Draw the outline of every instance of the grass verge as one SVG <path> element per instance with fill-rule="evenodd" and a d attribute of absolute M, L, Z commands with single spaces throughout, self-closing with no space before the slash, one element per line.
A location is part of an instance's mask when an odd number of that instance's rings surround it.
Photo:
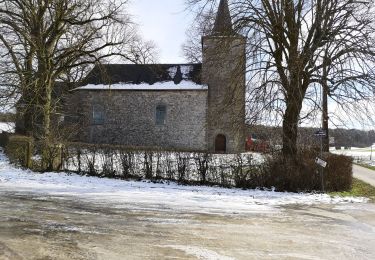
<path fill-rule="evenodd" d="M 353 183 L 352 188 L 350 191 L 340 192 L 335 192 L 329 193 L 329 195 L 334 196 L 342 196 L 365 197 L 370 199 L 370 202 L 375 203 L 375 187 L 371 186 L 371 185 L 364 182 L 355 178 L 353 178 Z"/>

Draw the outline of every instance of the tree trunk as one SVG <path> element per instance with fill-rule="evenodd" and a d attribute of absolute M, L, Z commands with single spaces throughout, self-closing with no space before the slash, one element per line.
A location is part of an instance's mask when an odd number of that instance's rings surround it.
<path fill-rule="evenodd" d="M 25 135 L 29 136 L 33 136 L 34 131 L 35 133 L 34 124 L 34 117 L 35 115 L 34 106 L 29 105 L 31 104 L 26 104 L 26 107 L 24 112 L 23 113 L 24 128 L 23 130 Z"/>
<path fill-rule="evenodd" d="M 42 126 L 41 133 L 42 149 L 43 171 L 49 171 L 53 170 L 53 164 L 55 157 L 54 150 L 52 146 L 51 125 L 51 112 L 52 96 L 51 98 L 52 90 L 52 84 L 50 80 L 47 80 L 43 89 L 44 93 L 43 98 L 43 103 L 41 104 L 42 112 Z"/>
<path fill-rule="evenodd" d="M 283 122 L 283 147 L 282 152 L 284 157 L 292 158 L 296 158 L 297 152 L 297 143 L 298 129 L 299 117 L 302 106 L 302 99 L 298 97 L 301 95 L 292 95 L 286 99 L 286 103 L 287 107 L 284 115 Z"/>
<path fill-rule="evenodd" d="M 49 81 L 48 86 L 45 86 L 45 91 L 46 93 L 44 98 L 43 107 L 43 118 L 42 135 L 42 139 L 50 141 L 50 127 L 51 121 L 51 95 L 52 89 L 51 84 Z"/>

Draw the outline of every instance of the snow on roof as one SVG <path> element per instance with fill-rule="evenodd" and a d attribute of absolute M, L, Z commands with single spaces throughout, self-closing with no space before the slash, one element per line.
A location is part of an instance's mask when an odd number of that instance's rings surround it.
<path fill-rule="evenodd" d="M 172 81 L 157 82 L 153 84 L 143 83 L 139 84 L 125 83 L 120 83 L 109 85 L 98 84 L 98 85 L 93 84 L 89 84 L 75 89 L 73 90 L 207 90 L 209 86 L 205 85 L 201 85 L 191 81 L 184 80 L 177 84 Z"/>
<path fill-rule="evenodd" d="M 169 75 L 172 78 L 174 78 L 177 72 L 178 68 L 179 67 L 180 67 L 183 79 L 187 79 L 189 78 L 189 74 L 193 71 L 194 67 L 191 65 L 175 65 L 177 66 L 173 66 L 168 69 Z"/>

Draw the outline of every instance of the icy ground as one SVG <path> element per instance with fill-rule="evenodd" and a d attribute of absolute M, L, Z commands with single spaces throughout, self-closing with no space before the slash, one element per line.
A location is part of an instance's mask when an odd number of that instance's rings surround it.
<path fill-rule="evenodd" d="M 174 183 L 151 183 L 146 181 L 140 182 L 97 178 L 64 173 L 49 173 L 41 174 L 16 168 L 10 165 L 4 154 L 0 152 L 0 189 L 22 192 L 30 192 L 50 196 L 69 196 L 92 202 L 111 205 L 120 208 L 124 207 L 138 209 L 161 209 L 185 212 L 226 214 L 276 211 L 279 206 L 290 205 L 334 204 L 367 202 L 366 198 L 340 197 L 331 197 L 325 194 L 309 194 L 281 193 L 272 191 L 227 189 L 216 187 L 181 186 Z"/>

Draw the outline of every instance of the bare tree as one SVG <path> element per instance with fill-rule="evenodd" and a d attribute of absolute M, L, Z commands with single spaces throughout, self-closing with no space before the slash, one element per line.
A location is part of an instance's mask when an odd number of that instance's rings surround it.
<path fill-rule="evenodd" d="M 138 64 L 149 64 L 154 63 L 158 60 L 156 44 L 152 41 L 144 41 L 140 38 L 139 37 L 135 37 L 134 41 L 129 45 L 129 49 L 128 53 L 129 53 L 125 59 L 126 60 L 131 61 Z"/>
<path fill-rule="evenodd" d="M 58 102 L 52 98 L 53 94 L 57 89 L 56 83 L 62 80 L 66 81 L 77 80 L 83 77 L 93 64 L 108 61 L 114 56 L 118 56 L 129 62 L 139 62 L 146 61 L 146 56 L 152 53 L 154 46 L 148 42 L 144 44 L 136 32 L 136 28 L 125 11 L 128 0 L 0 0 L 0 65 L 2 69 L 1 86 L 2 98 L 7 102 L 16 100 L 18 113 L 22 115 L 26 134 L 32 135 L 41 141 L 44 170 L 51 170 L 50 157 L 49 152 L 60 128 L 51 121 L 52 116 L 56 114 Z"/>
<path fill-rule="evenodd" d="M 155 47 L 149 43 L 144 44 L 136 32 L 136 28 L 125 11 L 128 0 L 0 0 L 0 34 L 2 75 L 6 76 L 2 81 L 4 98 L 11 96 L 18 101 L 18 109 L 22 112 L 27 132 L 42 140 L 47 142 L 52 138 L 51 127 L 51 115 L 54 111 L 52 100 L 53 87 L 56 81 L 76 79 L 83 76 L 92 64 L 108 60 L 114 56 L 119 56 L 131 62 L 145 62 Z"/>
<path fill-rule="evenodd" d="M 202 62 L 202 48 L 201 37 L 204 35 L 208 35 L 213 27 L 215 16 L 214 10 L 211 9 L 199 14 L 193 23 L 192 27 L 189 28 L 186 32 L 186 40 L 182 46 L 182 51 L 185 58 L 190 62 L 194 63 L 198 63 Z"/>
<path fill-rule="evenodd" d="M 233 0 L 230 5 L 236 31 L 247 36 L 247 73 L 249 81 L 249 87 L 248 96 L 251 110 L 258 112 L 257 118 L 262 111 L 274 116 L 281 115 L 283 128 L 283 155 L 294 157 L 297 153 L 297 145 L 298 125 L 304 117 L 316 117 L 316 110 L 321 111 L 321 97 L 322 89 L 333 99 L 344 106 L 346 102 L 366 99 L 374 94 L 375 79 L 374 62 L 374 1 L 335 0 Z M 216 1 L 212 0 L 186 0 L 188 6 L 194 6 L 199 10 L 211 10 Z M 307 104 L 307 110 L 303 113 L 303 106 Z"/>

